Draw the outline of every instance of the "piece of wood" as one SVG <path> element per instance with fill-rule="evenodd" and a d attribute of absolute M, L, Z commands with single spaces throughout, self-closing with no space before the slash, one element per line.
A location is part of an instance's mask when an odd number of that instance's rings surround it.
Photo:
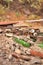
<path fill-rule="evenodd" d="M 31 55 L 36 56 L 42 58 L 43 58 L 43 53 L 33 50 L 30 50 Z"/>
<path fill-rule="evenodd" d="M 32 58 L 30 56 L 22 55 L 18 54 L 14 52 L 13 54 L 12 52 L 12 56 L 13 56 L 20 59 L 26 60 L 30 60 Z"/>
<path fill-rule="evenodd" d="M 0 25 L 4 25 L 15 24 L 19 22 L 16 21 L 2 21 L 1 20 Z"/>

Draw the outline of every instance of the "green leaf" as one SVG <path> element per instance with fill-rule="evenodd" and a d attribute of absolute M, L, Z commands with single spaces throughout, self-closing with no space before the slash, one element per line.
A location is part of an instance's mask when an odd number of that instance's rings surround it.
<path fill-rule="evenodd" d="M 41 44 L 40 42 L 38 46 L 41 48 L 43 48 L 43 42 L 41 42 Z"/>

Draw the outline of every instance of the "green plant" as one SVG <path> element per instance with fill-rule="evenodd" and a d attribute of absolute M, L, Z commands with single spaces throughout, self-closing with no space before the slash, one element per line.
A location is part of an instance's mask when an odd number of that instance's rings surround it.
<path fill-rule="evenodd" d="M 41 48 L 43 48 L 43 40 L 41 43 L 40 42 L 38 46 Z"/>
<path fill-rule="evenodd" d="M 25 41 L 21 39 L 19 39 L 15 37 L 13 37 L 13 40 L 22 45 L 25 47 L 29 47 L 28 48 L 32 45 L 29 43 L 28 43 Z"/>

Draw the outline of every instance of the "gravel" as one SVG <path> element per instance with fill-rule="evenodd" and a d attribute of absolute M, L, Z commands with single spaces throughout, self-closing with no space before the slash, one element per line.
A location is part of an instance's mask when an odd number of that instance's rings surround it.
<path fill-rule="evenodd" d="M 43 50 L 40 49 L 39 48 L 37 48 L 37 45 L 36 42 L 34 43 L 32 42 L 32 40 L 31 40 L 32 46 L 29 48 L 23 47 L 22 45 L 15 42 L 12 39 L 13 36 L 16 36 L 13 34 L 12 33 L 7 33 L 7 35 L 5 35 L 5 33 L 3 33 L 0 35 L 0 65 L 43 65 L 43 59 L 37 57 L 31 56 L 30 52 L 29 52 L 30 48 L 32 49 L 33 48 L 33 49 L 36 49 L 36 50 L 38 49 L 41 50 L 42 52 Z M 29 57 L 31 60 L 25 60 L 21 58 L 18 58 L 14 56 L 13 58 L 12 53 L 14 53 L 14 52 L 19 55 L 18 56 L 22 56 L 23 55 L 24 58 L 26 56 L 26 57 Z M 22 36 L 22 35 L 21 36 L 19 35 L 19 37 L 20 39 L 24 39 L 25 41 L 30 42 L 30 38 L 29 35 L 26 36 Z M 13 27 L 10 25 L 10 26 L 7 26 L 7 31 L 12 31 L 10 30 Z M 5 26 L 3 30 L 5 30 L 6 28 Z M 1 31 L 1 27 L 0 27 L 0 31 L 3 32 Z M 10 28 L 10 29 L 9 28 Z M 17 36 L 18 37 L 18 36 Z"/>

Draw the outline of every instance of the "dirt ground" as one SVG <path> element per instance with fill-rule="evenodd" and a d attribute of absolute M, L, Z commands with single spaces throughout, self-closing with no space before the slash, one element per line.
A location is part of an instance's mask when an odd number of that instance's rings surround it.
<path fill-rule="evenodd" d="M 32 9 L 28 7 L 28 4 L 23 5 L 18 2 L 16 1 L 18 0 L 13 0 L 16 2 L 12 3 L 11 4 L 9 9 L 7 8 L 2 7 L 7 3 L 5 3 L 3 6 L 3 1 L 2 4 L 0 7 L 0 22 L 9 21 L 10 22 L 11 21 L 15 21 L 13 22 L 18 21 L 20 22 L 16 24 L 18 25 L 14 24 L 2 26 L 0 26 L 0 65 L 43 65 L 43 58 L 38 57 L 40 56 L 35 56 L 31 55 L 30 51 L 29 53 L 30 49 L 31 49 L 35 50 L 39 52 L 42 52 L 43 54 L 43 48 L 40 48 L 36 45 L 39 45 L 37 43 L 41 42 L 39 40 L 36 42 L 32 42 L 32 40 L 30 41 L 30 38 L 28 34 L 27 33 L 29 30 L 29 28 L 33 28 L 36 29 L 36 28 L 40 30 L 41 32 L 43 34 L 43 22 L 40 21 L 40 24 L 39 22 L 37 23 L 32 23 L 34 22 L 30 23 L 29 21 L 29 24 L 26 20 L 42 19 L 43 19 L 43 11 L 41 12 L 36 13 L 38 14 L 34 13 L 37 11 L 34 12 L 33 10 L 30 10 Z M 31 47 L 28 48 L 23 46 L 22 45 L 15 42 L 15 40 L 14 42 L 12 38 L 15 37 L 15 36 L 26 41 L 26 42 L 31 42 Z M 18 33 L 18 26 L 22 26 L 21 27 L 23 26 L 27 28 L 26 29 L 25 31 L 25 28 L 23 28 L 22 29 L 19 27 L 20 29 L 20 30 Z M 24 23 L 20 21 L 22 21 L 26 22 Z M 23 29 L 23 33 L 21 30 Z M 26 32 L 26 36 L 24 33 Z M 25 26 L 29 26 L 27 27 Z M 15 30 L 16 28 L 16 32 Z M 42 37 L 43 37 L 43 36 L 42 34 Z M 42 39 L 43 42 L 43 38 Z M 23 34 L 25 35 L 22 35 Z"/>
<path fill-rule="evenodd" d="M 10 4 L 9 8 L 4 6 L 6 5 L 6 1 L 5 4 L 2 0 L 2 4 L 1 1 L 0 2 L 0 21 L 7 21 L 5 20 L 9 21 L 7 20 L 12 21 L 25 20 L 30 20 L 34 19 L 32 20 L 37 19 L 42 19 L 43 17 L 43 12 L 41 12 L 35 13 L 35 10 L 30 7 L 29 4 L 25 3 L 26 4 L 22 4 L 17 0 L 15 0 L 11 3 Z M 3 2 L 4 4 L 3 6 Z M 31 9 L 32 9 L 32 10 L 31 11 Z M 10 13 L 9 14 L 9 12 L 10 12 Z"/>

